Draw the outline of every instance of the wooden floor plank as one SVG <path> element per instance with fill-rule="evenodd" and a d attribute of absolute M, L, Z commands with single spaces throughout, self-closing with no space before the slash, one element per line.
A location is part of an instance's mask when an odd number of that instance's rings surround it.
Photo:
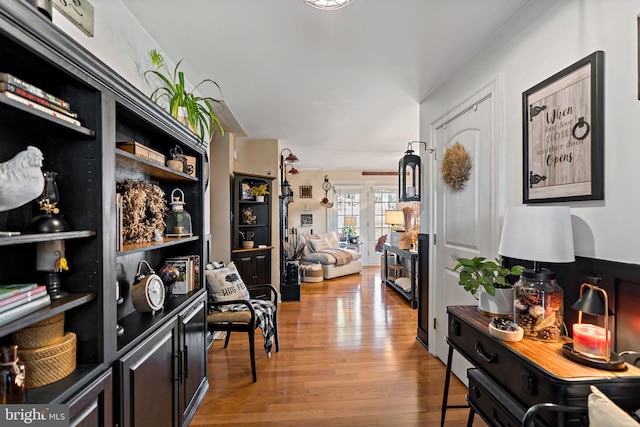
<path fill-rule="evenodd" d="M 279 308 L 280 351 L 267 358 L 262 346 L 262 335 L 256 334 L 256 359 L 258 382 L 252 383 L 247 334 L 234 333 L 227 349 L 223 349 L 223 341 L 215 341 L 209 350 L 209 392 L 191 422 L 190 426 L 262 426 L 296 427 L 319 426 L 392 426 L 396 427 L 439 426 L 445 367 L 441 361 L 434 357 L 416 340 L 417 310 L 412 310 L 407 300 L 380 282 L 379 267 L 365 267 L 362 274 L 315 283 L 302 283 L 301 288 L 301 302 L 283 302 Z M 453 376 L 450 387 L 449 404 L 464 404 L 467 388 Z M 466 426 L 468 409 L 448 409 L 445 426 Z M 473 426 L 487 426 L 477 415 Z"/>

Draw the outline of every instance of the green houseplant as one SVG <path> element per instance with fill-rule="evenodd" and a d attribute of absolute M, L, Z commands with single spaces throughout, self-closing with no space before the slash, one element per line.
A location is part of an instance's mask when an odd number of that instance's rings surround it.
<path fill-rule="evenodd" d="M 458 262 L 454 268 L 454 272 L 460 270 L 459 275 L 459 285 L 463 286 L 465 290 L 471 293 L 475 298 L 479 300 L 479 310 L 484 313 L 490 315 L 507 315 L 513 313 L 513 286 L 507 279 L 508 276 L 519 276 L 524 267 L 519 265 L 514 266 L 510 269 L 502 266 L 500 260 L 491 261 L 483 257 L 476 257 L 472 258 L 457 258 Z M 481 288 L 486 292 L 480 292 Z"/>
<path fill-rule="evenodd" d="M 483 257 L 475 257 L 470 259 L 466 258 L 457 258 L 458 262 L 454 268 L 454 272 L 460 269 L 459 278 L 459 283 L 465 290 L 470 292 L 477 300 L 480 287 L 482 286 L 486 292 L 494 296 L 497 288 L 511 288 L 514 286 L 506 280 L 509 275 L 519 276 L 524 267 L 517 265 L 510 269 L 502 266 L 499 260 L 491 261 Z"/>
<path fill-rule="evenodd" d="M 206 147 L 205 135 L 211 135 L 217 130 L 224 134 L 224 131 L 219 120 L 213 110 L 213 103 L 221 104 L 221 101 L 210 97 L 203 97 L 195 95 L 196 89 L 208 81 L 221 91 L 219 84 L 211 79 L 205 79 L 200 82 L 190 91 L 186 90 L 184 73 L 179 70 L 182 58 L 171 72 L 163 57 L 156 49 L 151 49 L 148 56 L 155 69 L 145 71 L 144 75 L 145 79 L 150 85 L 149 76 L 156 76 L 162 83 L 152 91 L 150 98 L 157 103 L 168 102 L 168 112 L 178 120 L 183 113 L 186 117 L 186 125 L 199 136 L 201 145 Z"/>

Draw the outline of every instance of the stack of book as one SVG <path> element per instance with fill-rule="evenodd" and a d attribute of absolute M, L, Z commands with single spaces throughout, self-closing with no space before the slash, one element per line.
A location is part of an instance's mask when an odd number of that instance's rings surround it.
<path fill-rule="evenodd" d="M 24 81 L 9 73 L 0 72 L 0 93 L 7 98 L 11 99 L 68 122 L 80 126 L 77 113 L 72 111 L 69 102 L 52 95 L 35 86 Z"/>
<path fill-rule="evenodd" d="M 51 304 L 51 300 L 45 286 L 29 283 L 27 284 L 17 284 L 0 286 L 0 326 L 7 324 L 17 319 L 40 309 Z"/>
<path fill-rule="evenodd" d="M 180 273 L 178 278 L 171 286 L 171 294 L 186 294 L 200 288 L 199 273 L 200 263 L 200 259 L 198 255 L 187 255 L 183 256 L 172 257 L 165 260 L 165 265 L 176 267 Z"/>

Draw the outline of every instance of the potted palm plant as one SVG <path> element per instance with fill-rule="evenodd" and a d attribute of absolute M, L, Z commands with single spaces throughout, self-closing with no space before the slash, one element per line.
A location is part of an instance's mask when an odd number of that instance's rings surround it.
<path fill-rule="evenodd" d="M 501 260 L 490 261 L 483 257 L 475 257 L 470 259 L 466 258 L 457 258 L 458 262 L 454 268 L 454 272 L 460 270 L 459 275 L 459 285 L 463 286 L 465 290 L 469 291 L 475 298 L 479 300 L 479 310 L 485 314 L 494 316 L 513 314 L 513 303 L 514 299 L 513 290 L 513 284 L 506 280 L 508 276 L 519 276 L 524 267 L 519 265 L 514 266 L 510 269 L 502 266 Z"/>
<path fill-rule="evenodd" d="M 179 69 L 182 60 L 178 61 L 172 72 L 168 67 L 163 57 L 156 49 L 151 49 L 148 54 L 154 68 L 144 72 L 145 79 L 150 85 L 149 76 L 155 76 L 162 83 L 152 91 L 150 98 L 157 103 L 168 103 L 168 110 L 171 115 L 189 127 L 195 134 L 199 136 L 201 145 L 206 147 L 207 143 L 205 139 L 206 134 L 210 136 L 217 130 L 224 134 L 224 131 L 219 120 L 213 110 L 213 103 L 221 104 L 221 101 L 210 97 L 202 97 L 195 94 L 196 89 L 207 82 L 211 83 L 220 91 L 220 85 L 211 79 L 204 79 L 190 91 L 186 90 L 184 74 Z"/>

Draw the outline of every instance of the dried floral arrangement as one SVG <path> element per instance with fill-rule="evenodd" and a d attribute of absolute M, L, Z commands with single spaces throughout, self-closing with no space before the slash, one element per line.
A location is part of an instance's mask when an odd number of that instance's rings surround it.
<path fill-rule="evenodd" d="M 154 238 L 154 231 L 157 230 L 164 234 L 165 226 L 164 218 L 168 210 L 164 191 L 158 186 L 145 181 L 135 180 L 125 180 L 120 185 L 120 190 L 122 194 L 123 216 L 123 240 L 125 244 L 137 244 L 151 242 Z"/>
<path fill-rule="evenodd" d="M 457 141 L 454 145 L 447 149 L 442 162 L 441 169 L 442 180 L 453 190 L 458 191 L 464 188 L 464 183 L 470 178 L 471 160 L 468 154 L 460 143 Z"/>

